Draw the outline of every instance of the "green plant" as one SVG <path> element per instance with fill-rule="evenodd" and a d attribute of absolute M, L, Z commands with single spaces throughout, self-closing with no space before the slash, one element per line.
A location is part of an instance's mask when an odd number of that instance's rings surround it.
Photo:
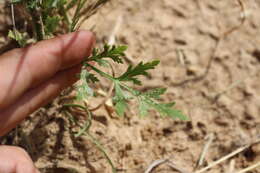
<path fill-rule="evenodd" d="M 155 68 L 159 64 L 159 60 L 153 60 L 155 61 L 145 63 L 141 62 L 135 66 L 130 65 L 124 73 L 117 77 L 112 76 L 102 71 L 97 67 L 91 65 L 89 62 L 93 61 L 98 63 L 98 65 L 110 68 L 108 59 L 116 63 L 122 64 L 124 63 L 123 58 L 125 56 L 126 46 L 112 46 L 105 44 L 103 49 L 94 49 L 91 57 L 87 57 L 83 63 L 83 68 L 80 77 L 82 84 L 77 87 L 78 95 L 78 99 L 85 99 L 89 96 L 93 95 L 92 89 L 87 85 L 92 82 L 94 83 L 99 81 L 95 74 L 89 72 L 85 69 L 88 67 L 95 71 L 99 75 L 112 81 L 115 87 L 115 95 L 112 100 L 115 104 L 116 111 L 119 115 L 123 115 L 127 107 L 127 101 L 134 98 L 138 99 L 139 105 L 139 113 L 141 116 L 145 116 L 149 109 L 155 109 L 162 115 L 169 116 L 173 118 L 179 118 L 185 121 L 186 117 L 181 112 L 171 108 L 174 106 L 174 102 L 165 104 L 157 101 L 160 97 L 160 96 L 166 92 L 166 88 L 158 88 L 143 92 L 138 91 L 128 86 L 126 82 L 131 82 L 136 85 L 143 85 L 137 77 L 141 75 L 148 75 L 147 71 Z M 27 19 L 32 25 L 34 33 L 31 39 L 35 42 L 52 37 L 61 32 L 66 33 L 74 31 L 80 27 L 81 23 L 87 19 L 92 14 L 104 3 L 108 2 L 108 0 L 98 0 L 89 4 L 89 0 L 11 0 L 12 5 L 20 5 L 31 17 Z M 9 32 L 9 36 L 17 41 L 22 47 L 27 45 L 29 36 L 26 32 L 20 32 L 15 28 Z M 71 19 L 69 16 L 69 11 L 74 8 L 74 12 Z M 64 30 L 60 30 L 59 26 L 66 26 Z"/>
<path fill-rule="evenodd" d="M 146 116 L 149 109 L 154 109 L 158 111 L 162 115 L 168 116 L 173 118 L 177 118 L 185 120 L 186 118 L 181 112 L 171 108 L 174 106 L 174 102 L 170 103 L 161 103 L 156 100 L 161 98 L 159 97 L 166 92 L 166 88 L 158 88 L 149 90 L 145 92 L 141 92 L 132 88 L 127 85 L 127 82 L 130 82 L 136 85 L 142 85 L 141 81 L 137 77 L 141 75 L 148 75 L 147 71 L 155 68 L 159 64 L 159 60 L 153 60 L 155 61 L 145 63 L 141 62 L 135 66 L 130 65 L 124 73 L 117 77 L 112 76 L 100 70 L 96 67 L 87 63 L 92 61 L 97 62 L 100 66 L 110 67 L 109 65 L 108 58 L 116 63 L 123 63 L 122 57 L 125 56 L 124 51 L 128 48 L 125 46 L 110 46 L 105 44 L 103 50 L 95 49 L 94 48 L 92 56 L 86 59 L 84 63 L 83 63 L 85 67 L 89 67 L 101 76 L 106 78 L 112 81 L 115 87 L 115 95 L 113 98 L 117 114 L 122 116 L 126 110 L 127 106 L 127 101 L 131 99 L 136 98 L 139 104 L 139 114 L 142 116 Z M 84 82 L 78 88 L 78 98 L 84 98 L 93 93 L 87 84 L 90 82 L 98 82 L 98 78 L 93 74 L 84 69 L 81 74 L 81 80 Z"/>
<path fill-rule="evenodd" d="M 141 92 L 129 86 L 129 82 L 135 85 L 142 85 L 141 81 L 137 78 L 140 76 L 147 76 L 149 70 L 154 69 L 159 64 L 159 60 L 155 60 L 150 62 L 145 63 L 141 62 L 135 66 L 129 65 L 126 71 L 122 74 L 118 76 L 111 75 L 101 70 L 100 66 L 111 68 L 110 61 L 120 64 L 124 64 L 123 57 L 125 56 L 126 46 L 112 46 L 105 44 L 102 49 L 94 49 L 92 55 L 86 58 L 83 63 L 83 67 L 80 76 L 81 84 L 76 87 L 77 91 L 77 99 L 82 100 L 86 99 L 90 96 L 93 96 L 93 91 L 89 86 L 90 83 L 99 82 L 98 75 L 112 81 L 114 88 L 113 102 L 118 115 L 123 116 L 128 106 L 128 101 L 135 98 L 139 104 L 139 114 L 142 116 L 146 116 L 149 110 L 154 109 L 158 111 L 162 116 L 166 116 L 183 120 L 187 119 L 180 111 L 173 108 L 175 102 L 165 103 L 161 103 L 159 100 L 161 95 L 162 95 L 166 92 L 166 88 L 158 88 L 149 90 L 145 92 Z M 23 47 L 32 42 L 36 42 L 41 40 L 50 38 L 59 33 L 68 33 L 77 30 L 86 19 L 96 12 L 99 7 L 109 1 L 107 0 L 98 0 L 94 1 L 88 0 L 11 0 L 12 14 L 13 22 L 14 26 L 13 30 L 9 32 L 9 37 L 17 41 L 21 47 Z M 116 172 L 115 168 L 110 160 L 102 148 L 94 138 L 88 131 L 91 125 L 91 113 L 86 106 L 70 104 L 68 105 L 64 105 L 64 107 L 71 107 L 78 108 L 84 111 L 89 117 L 83 125 L 76 122 L 72 115 L 71 118 L 81 129 L 75 136 L 77 137 L 83 134 L 87 134 L 96 145 L 105 155 L 112 167 L 113 172 Z M 32 29 L 32 33 L 20 30 L 15 25 L 15 10 L 14 6 L 21 9 L 27 15 L 26 19 Z M 89 62 L 96 62 L 99 66 L 94 66 Z M 71 114 L 67 110 L 66 108 L 66 112 L 69 116 Z M 93 72 L 90 72 L 86 69 L 92 69 Z"/>

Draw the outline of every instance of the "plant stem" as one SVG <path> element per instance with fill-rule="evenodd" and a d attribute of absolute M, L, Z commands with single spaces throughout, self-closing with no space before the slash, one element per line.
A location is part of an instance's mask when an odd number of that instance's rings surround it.
<path fill-rule="evenodd" d="M 84 6 L 87 1 L 88 0 L 78 0 L 78 2 L 76 10 L 74 16 L 72 20 L 72 22 L 70 26 L 70 32 L 73 32 L 75 29 L 77 24 L 80 19 L 80 14 L 81 10 Z"/>
<path fill-rule="evenodd" d="M 91 134 L 87 133 L 87 137 L 92 141 L 90 142 L 93 142 L 96 146 L 103 154 L 107 160 L 111 167 L 113 173 L 117 173 L 117 170 L 114 165 L 112 161 L 109 157 L 106 152 L 102 146 Z"/>
<path fill-rule="evenodd" d="M 71 22 L 66 10 L 63 4 L 60 10 L 61 15 L 64 17 L 63 19 L 65 22 L 67 26 L 68 29 L 68 26 L 71 26 Z"/>
<path fill-rule="evenodd" d="M 32 10 L 32 7 L 29 11 L 32 18 L 33 26 L 35 29 L 35 33 L 37 41 L 40 41 L 44 39 L 44 28 L 42 18 L 42 14 L 40 8 L 41 7 L 38 7 L 34 8 Z"/>
<path fill-rule="evenodd" d="M 85 66 L 91 67 L 91 68 L 102 76 L 113 81 L 115 81 L 115 78 L 108 74 L 102 71 L 91 65 L 87 63 L 86 62 Z"/>
<path fill-rule="evenodd" d="M 81 109 L 85 111 L 88 115 L 88 117 L 89 117 L 84 126 L 75 136 L 76 137 L 82 136 L 85 132 L 86 135 L 95 146 L 101 151 L 107 160 L 111 167 L 113 173 L 117 173 L 117 171 L 112 161 L 109 157 L 108 155 L 102 146 L 95 137 L 90 134 L 89 131 L 90 128 L 92 123 L 92 115 L 90 111 L 85 107 L 81 105 L 77 104 L 66 104 L 65 107 L 76 107 Z"/>

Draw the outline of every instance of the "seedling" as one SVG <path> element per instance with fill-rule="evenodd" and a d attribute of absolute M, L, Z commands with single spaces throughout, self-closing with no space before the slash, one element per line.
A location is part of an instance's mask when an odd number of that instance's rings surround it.
<path fill-rule="evenodd" d="M 91 56 L 86 58 L 83 63 L 83 67 L 80 76 L 81 84 L 76 87 L 78 100 L 88 99 L 94 92 L 89 86 L 89 84 L 99 82 L 98 76 L 108 79 L 113 83 L 114 89 L 113 101 L 116 112 L 119 116 L 123 116 L 127 109 L 129 100 L 136 99 L 139 104 L 139 116 L 146 116 L 151 109 L 158 111 L 162 116 L 166 116 L 183 120 L 187 119 L 180 111 L 173 108 L 175 104 L 174 102 L 166 103 L 162 103 L 158 101 L 162 95 L 166 92 L 166 88 L 157 88 L 142 92 L 130 87 L 131 83 L 135 85 L 143 85 L 138 76 L 148 76 L 148 71 L 154 69 L 159 64 L 160 60 L 154 60 L 150 62 L 141 62 L 135 66 L 129 65 L 126 71 L 120 75 L 116 76 L 111 75 L 102 70 L 104 67 L 111 68 L 110 63 L 124 64 L 125 51 L 127 50 L 127 46 L 113 46 L 105 44 L 102 49 L 94 49 Z M 50 38 L 58 34 L 76 31 L 86 19 L 96 12 L 102 5 L 110 0 L 98 0 L 94 1 L 86 0 L 11 0 L 10 5 L 11 5 L 14 30 L 9 32 L 9 37 L 17 41 L 21 47 L 23 47 L 32 42 L 36 42 L 41 40 Z M 64 107 L 76 107 L 86 112 L 89 117 L 84 125 L 77 124 L 82 128 L 75 136 L 77 137 L 86 134 L 105 155 L 112 167 L 113 172 L 117 172 L 111 161 L 101 146 L 88 131 L 91 125 L 92 116 L 87 106 L 69 104 Z M 27 22 L 32 29 L 32 33 L 27 32 L 27 30 L 18 30 L 15 25 L 16 11 L 17 8 L 25 14 Z M 91 62 L 96 62 L 97 65 L 91 65 Z M 91 72 L 86 69 L 92 69 L 92 72 Z"/>
<path fill-rule="evenodd" d="M 105 44 L 103 49 L 94 49 L 91 57 L 87 57 L 83 63 L 83 68 L 80 77 L 82 84 L 77 87 L 78 95 L 78 99 L 82 100 L 93 95 L 93 91 L 89 87 L 89 83 L 99 82 L 98 77 L 93 73 L 88 72 L 87 67 L 93 70 L 102 77 L 106 78 L 112 81 L 115 87 L 115 92 L 113 100 L 117 114 L 123 116 L 128 105 L 128 100 L 136 98 L 139 104 L 139 114 L 143 116 L 147 115 L 149 109 L 156 109 L 161 115 L 185 120 L 186 118 L 181 112 L 172 108 L 174 106 L 174 102 L 168 103 L 161 103 L 157 101 L 160 97 L 160 96 L 166 92 L 166 88 L 157 88 L 145 92 L 141 92 L 129 87 L 128 82 L 132 83 L 136 85 L 143 85 L 137 77 L 142 75 L 147 76 L 148 74 L 148 70 L 154 69 L 159 64 L 159 60 L 155 60 L 150 62 L 145 63 L 141 62 L 135 66 L 129 65 L 126 71 L 122 74 L 116 77 L 112 76 L 109 74 L 90 64 L 89 62 L 96 62 L 100 66 L 111 68 L 109 65 L 109 59 L 115 63 L 122 64 L 124 63 L 123 58 L 125 56 L 126 46 L 112 46 Z M 9 32 L 9 37 L 15 39 L 23 48 L 27 44 L 29 39 L 33 40 L 35 42 L 55 36 L 59 31 L 65 33 L 72 32 L 78 29 L 82 23 L 102 5 L 109 0 L 98 0 L 89 5 L 87 0 L 12 0 L 11 6 L 16 5 L 23 9 L 26 14 L 32 17 L 28 18 L 28 22 L 31 23 L 34 31 L 32 38 L 25 32 L 20 32 L 15 28 Z M 66 26 L 65 29 L 61 30 L 60 26 Z M 75 12 L 69 15 L 72 8 Z M 13 13 L 13 18 L 15 15 L 15 10 Z"/>

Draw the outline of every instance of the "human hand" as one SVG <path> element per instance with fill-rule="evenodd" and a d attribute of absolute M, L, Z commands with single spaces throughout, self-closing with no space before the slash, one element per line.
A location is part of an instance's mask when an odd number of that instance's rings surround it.
<path fill-rule="evenodd" d="M 0 173 L 39 173 L 39 172 L 35 167 L 32 160 L 26 152 L 26 151 L 21 148 L 17 147 L 9 146 L 0 146 Z"/>
<path fill-rule="evenodd" d="M 81 62 L 85 57 L 90 55 L 94 42 L 94 36 L 90 32 L 84 31 L 79 31 L 74 33 L 73 33 L 48 40 L 42 41 L 26 48 L 16 49 L 8 52 L 0 56 L 0 136 L 2 136 L 13 128 L 27 116 L 59 95 L 62 90 L 71 85 L 77 80 L 76 73 L 80 72 Z"/>

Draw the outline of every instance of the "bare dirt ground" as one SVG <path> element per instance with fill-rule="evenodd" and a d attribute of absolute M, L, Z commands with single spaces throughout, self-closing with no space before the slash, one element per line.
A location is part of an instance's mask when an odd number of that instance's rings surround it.
<path fill-rule="evenodd" d="M 155 112 L 151 112 L 147 118 L 140 118 L 135 114 L 134 105 L 123 119 L 109 114 L 103 107 L 94 113 L 95 116 L 91 132 L 104 147 L 118 169 L 126 173 L 143 173 L 152 162 L 159 159 L 169 159 L 178 167 L 193 173 L 202 151 L 209 138 L 213 138 L 212 143 L 206 153 L 204 162 L 197 170 L 202 168 L 243 146 L 259 140 L 260 134 L 260 2 L 256 0 L 247 1 L 243 2 L 244 12 L 237 1 L 225 0 L 214 1 L 210 0 L 134 0 L 128 1 L 116 0 L 106 5 L 97 15 L 95 15 L 82 27 L 96 31 L 98 45 L 109 40 L 111 36 L 115 35 L 117 44 L 128 44 L 127 61 L 131 63 L 136 63 L 143 60 L 160 59 L 161 63 L 158 68 L 151 72 L 151 78 L 143 78 L 144 85 L 141 89 L 157 87 L 169 87 L 163 101 L 176 101 L 178 109 L 182 110 L 191 120 L 186 122 L 161 117 Z M 18 135 L 13 132 L 3 139 L 5 144 L 17 144 L 25 148 L 29 152 L 38 168 L 43 172 L 67 173 L 74 172 L 84 173 L 89 172 L 93 173 L 110 172 L 110 167 L 100 151 L 85 137 L 75 139 L 70 134 L 66 119 L 62 113 L 56 110 L 62 97 L 45 108 L 43 108 L 26 120 L 20 128 Z M 236 172 L 260 161 L 260 144 L 248 148 L 233 157 L 205 172 L 212 173 L 228 173 L 233 163 Z M 154 173 L 163 173 L 178 172 L 166 164 L 162 164 L 153 170 Z M 110 85 L 107 81 L 103 81 L 102 85 L 97 87 L 107 92 Z M 88 100 L 91 106 L 97 105 L 101 99 Z M 247 15 L 245 22 L 240 27 L 243 15 Z M 250 173 L 260 173 L 260 168 L 254 170 Z M 229 33 L 235 26 L 240 26 L 237 30 Z M 119 72 L 125 69 L 119 66 Z"/>

